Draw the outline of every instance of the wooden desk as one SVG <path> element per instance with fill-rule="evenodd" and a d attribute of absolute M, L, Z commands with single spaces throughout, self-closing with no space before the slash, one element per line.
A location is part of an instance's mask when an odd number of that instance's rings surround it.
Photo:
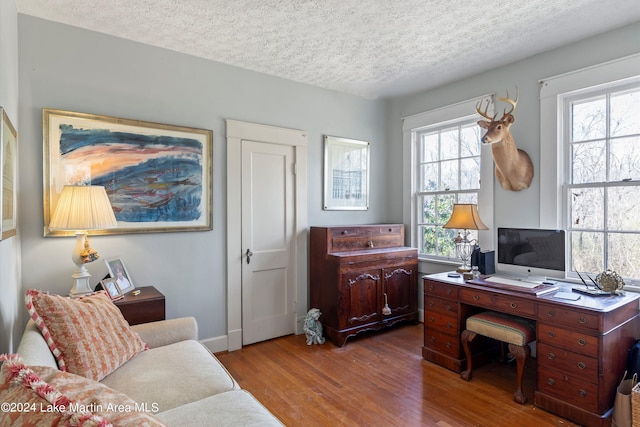
<path fill-rule="evenodd" d="M 165 296 L 152 286 L 135 288 L 141 292 L 137 295 L 132 295 L 132 292 L 128 293 L 121 299 L 114 301 L 114 303 L 120 310 L 127 321 L 132 325 L 161 320 L 165 320 Z"/>
<path fill-rule="evenodd" d="M 537 333 L 537 381 L 534 399 L 535 405 L 584 426 L 609 426 L 616 388 L 626 369 L 628 349 L 640 335 L 639 294 L 628 292 L 626 296 L 592 297 L 584 295 L 577 301 L 559 299 L 553 296 L 559 291 L 571 292 L 571 284 L 558 283 L 558 289 L 537 295 L 518 288 L 494 285 L 483 281 L 464 282 L 462 278 L 450 278 L 446 273 L 424 276 L 424 299 L 425 319 L 423 355 L 425 359 L 457 372 L 466 369 L 466 360 L 460 341 L 460 334 L 465 328 L 467 316 L 488 309 L 511 314 L 535 320 Z M 475 347 L 474 351 L 474 364 L 488 358 L 488 349 Z"/>

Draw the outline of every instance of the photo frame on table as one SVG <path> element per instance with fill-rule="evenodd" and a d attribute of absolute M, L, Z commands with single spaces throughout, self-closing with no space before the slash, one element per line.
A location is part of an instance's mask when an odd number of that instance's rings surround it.
<path fill-rule="evenodd" d="M 115 280 L 115 282 L 123 295 L 135 289 L 134 285 L 122 259 L 118 257 L 104 259 L 109 273 L 109 276 Z"/>
<path fill-rule="evenodd" d="M 17 131 L 10 121 L 5 109 L 0 107 L 1 126 L 0 127 L 0 171 L 1 181 L 0 188 L 0 210 L 1 214 L 0 231 L 0 241 L 16 235 L 17 223 L 17 190 L 16 186 L 17 180 Z"/>
<path fill-rule="evenodd" d="M 124 295 L 118 286 L 115 278 L 107 278 L 109 279 L 104 279 L 100 282 L 102 287 L 108 294 L 112 300 L 117 300 L 123 298 Z"/>
<path fill-rule="evenodd" d="M 324 136 L 324 210 L 368 210 L 369 204 L 370 151 L 370 142 L 331 136 Z"/>
<path fill-rule="evenodd" d="M 71 236 L 73 231 L 51 231 L 48 227 L 64 185 L 96 185 L 105 187 L 118 222 L 118 227 L 105 230 L 91 231 L 93 235 L 157 232 L 197 231 L 212 230 L 212 154 L 213 132 L 209 130 L 44 108 L 43 113 L 44 175 L 44 236 Z"/>

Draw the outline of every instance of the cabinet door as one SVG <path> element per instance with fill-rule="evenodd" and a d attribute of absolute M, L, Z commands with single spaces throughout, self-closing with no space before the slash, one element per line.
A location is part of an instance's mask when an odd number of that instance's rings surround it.
<path fill-rule="evenodd" d="M 381 272 L 378 268 L 366 271 L 349 272 L 342 275 L 341 298 L 340 307 L 341 313 L 340 320 L 342 324 L 340 329 L 346 329 L 369 323 L 380 321 L 382 319 L 380 303 L 381 279 Z"/>
<path fill-rule="evenodd" d="M 416 311 L 417 307 L 417 285 L 416 281 L 417 273 L 415 265 L 411 264 L 384 269 L 383 273 L 384 280 L 383 285 L 383 293 L 386 293 L 388 304 L 391 310 L 390 317 L 411 313 Z"/>

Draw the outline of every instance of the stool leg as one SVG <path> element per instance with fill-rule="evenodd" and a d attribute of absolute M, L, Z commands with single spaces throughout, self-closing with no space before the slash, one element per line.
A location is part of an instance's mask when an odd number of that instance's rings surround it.
<path fill-rule="evenodd" d="M 464 330 L 461 335 L 461 342 L 463 346 L 465 353 L 467 364 L 467 369 L 460 374 L 461 378 L 469 382 L 471 378 L 472 365 L 472 361 L 471 352 L 469 347 L 469 343 L 476 337 L 476 333 L 468 330 Z"/>
<path fill-rule="evenodd" d="M 527 399 L 523 392 L 522 387 L 524 371 L 526 361 L 530 355 L 531 350 L 528 345 L 518 346 L 513 344 L 509 344 L 509 350 L 511 354 L 515 356 L 516 360 L 517 370 L 517 383 L 516 390 L 513 396 L 514 400 L 518 403 L 522 404 L 526 403 Z"/>

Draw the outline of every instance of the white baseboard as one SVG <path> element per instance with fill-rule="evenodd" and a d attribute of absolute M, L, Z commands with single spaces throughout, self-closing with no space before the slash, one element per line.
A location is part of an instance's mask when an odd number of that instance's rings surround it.
<path fill-rule="evenodd" d="M 213 353 L 221 352 L 228 350 L 228 336 L 220 336 L 222 337 L 217 337 L 204 339 L 199 341 Z"/>

